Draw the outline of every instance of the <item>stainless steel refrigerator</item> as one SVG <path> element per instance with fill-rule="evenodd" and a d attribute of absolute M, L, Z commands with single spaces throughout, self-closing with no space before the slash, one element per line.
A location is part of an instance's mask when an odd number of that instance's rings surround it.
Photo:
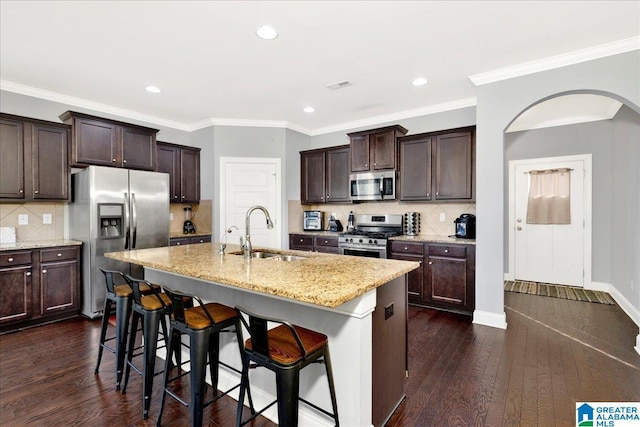
<path fill-rule="evenodd" d="M 140 278 L 144 277 L 142 267 L 105 258 L 104 253 L 118 251 L 166 246 L 169 244 L 169 174 L 96 166 L 91 166 L 72 175 L 73 199 L 69 207 L 69 237 L 83 242 L 82 272 L 83 292 L 82 314 L 91 318 L 100 316 L 103 310 L 106 291 L 104 276 L 98 267 L 120 271 Z"/>

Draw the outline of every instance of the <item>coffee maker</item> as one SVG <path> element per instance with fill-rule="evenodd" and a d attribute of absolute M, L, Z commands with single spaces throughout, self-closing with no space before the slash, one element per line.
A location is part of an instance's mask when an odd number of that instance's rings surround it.
<path fill-rule="evenodd" d="M 183 226 L 183 233 L 186 234 L 193 234 L 196 232 L 196 228 L 194 224 L 191 220 L 191 206 L 186 206 L 188 207 L 184 207 L 185 215 L 185 220 Z"/>

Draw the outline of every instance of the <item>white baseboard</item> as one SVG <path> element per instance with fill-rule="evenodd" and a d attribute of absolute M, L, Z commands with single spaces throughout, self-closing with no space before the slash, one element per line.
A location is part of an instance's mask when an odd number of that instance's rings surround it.
<path fill-rule="evenodd" d="M 636 338 L 636 346 L 634 348 L 639 355 L 640 353 L 640 334 L 638 334 Z"/>
<path fill-rule="evenodd" d="M 507 329 L 506 313 L 499 314 L 490 312 L 475 310 L 473 314 L 473 323 L 497 328 L 502 329 Z"/>
<path fill-rule="evenodd" d="M 593 281 L 587 284 L 586 283 L 583 289 L 588 290 L 599 291 L 611 293 L 610 290 L 613 286 L 607 283 Z"/>
<path fill-rule="evenodd" d="M 507 281 L 511 281 L 515 280 L 514 277 L 511 273 L 504 273 L 504 280 Z"/>
<path fill-rule="evenodd" d="M 613 285 L 609 284 L 603 284 L 608 285 L 608 289 L 604 291 L 609 293 L 622 309 L 640 329 L 640 311 L 617 290 Z"/>

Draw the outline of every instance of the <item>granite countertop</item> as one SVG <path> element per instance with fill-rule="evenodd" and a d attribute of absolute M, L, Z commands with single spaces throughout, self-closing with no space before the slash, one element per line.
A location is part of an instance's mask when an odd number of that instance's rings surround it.
<path fill-rule="evenodd" d="M 213 232 L 208 232 L 204 231 L 206 232 L 197 232 L 189 234 L 185 234 L 181 232 L 177 232 L 171 233 L 169 234 L 169 238 L 185 238 L 194 237 L 211 236 Z"/>
<path fill-rule="evenodd" d="M 462 244 L 475 245 L 476 243 L 475 239 L 469 239 L 459 238 L 443 235 L 416 235 L 414 236 L 402 235 L 400 236 L 391 237 L 389 240 L 394 241 L 408 241 L 430 243 Z"/>
<path fill-rule="evenodd" d="M 340 232 L 326 231 L 327 230 L 317 231 L 307 231 L 299 230 L 297 231 L 289 231 L 289 234 L 300 234 L 304 235 L 321 236 L 338 237 L 339 235 L 344 233 L 344 231 Z"/>
<path fill-rule="evenodd" d="M 67 240 L 62 239 L 58 240 L 31 241 L 11 243 L 6 243 L 0 244 L 0 251 L 23 250 L 52 247 L 65 246 L 78 246 L 82 245 L 82 241 Z"/>
<path fill-rule="evenodd" d="M 306 259 L 285 262 L 274 259 L 251 258 L 247 263 L 243 256 L 230 254 L 241 250 L 238 245 L 228 244 L 226 254 L 222 256 L 218 254 L 219 243 L 205 243 L 196 245 L 166 247 L 108 253 L 106 257 L 143 266 L 190 277 L 322 306 L 334 308 L 419 267 L 417 262 L 370 258 L 286 250 L 265 250 L 286 255 L 298 255 Z M 261 249 L 254 247 L 254 251 Z"/>

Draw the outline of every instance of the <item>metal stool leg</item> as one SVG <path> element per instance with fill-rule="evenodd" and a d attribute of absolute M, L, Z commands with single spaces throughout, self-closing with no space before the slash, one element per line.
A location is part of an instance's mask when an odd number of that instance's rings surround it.
<path fill-rule="evenodd" d="M 298 426 L 298 408 L 299 386 L 299 374 L 300 370 L 299 365 L 278 370 L 276 374 L 277 401 L 279 425 L 286 426 Z"/>
<path fill-rule="evenodd" d="M 108 327 L 109 316 L 113 302 L 109 298 L 105 298 L 105 302 L 102 320 L 100 338 L 96 368 L 94 373 L 98 374 L 101 361 L 103 353 L 106 334 Z"/>
<path fill-rule="evenodd" d="M 120 390 L 120 385 L 122 378 L 125 361 L 125 353 L 129 322 L 129 318 L 131 311 L 131 298 L 127 297 L 117 297 L 116 306 L 116 390 Z"/>
<path fill-rule="evenodd" d="M 164 314 L 159 310 L 146 313 L 143 320 L 143 335 L 144 339 L 143 362 L 143 419 L 147 419 L 151 400 L 152 391 L 154 376 L 158 335 L 159 337 L 159 325 L 161 318 Z M 171 360 L 171 354 L 167 353 L 167 359 Z"/>
<path fill-rule="evenodd" d="M 135 347 L 135 342 L 137 334 L 138 327 L 138 323 L 141 319 L 144 324 L 142 317 L 139 313 L 134 311 L 132 314 L 131 322 L 130 326 L 131 330 L 129 334 L 129 340 L 127 349 L 126 353 L 125 364 L 124 378 L 122 383 L 121 392 L 122 394 L 126 394 L 126 389 L 128 384 L 128 380 L 130 375 L 131 365 Z"/>
<path fill-rule="evenodd" d="M 337 402 L 333 377 L 332 373 L 332 369 L 328 346 L 325 349 L 323 354 L 329 388 L 331 399 L 334 417 L 336 427 L 339 427 L 339 420 L 338 413 Z"/>
<path fill-rule="evenodd" d="M 171 365 L 170 357 L 166 357 L 163 377 L 161 398 L 160 405 L 156 427 L 160 427 L 165 400 L 167 392 L 167 386 L 169 378 L 169 373 Z M 168 341 L 167 345 L 167 349 L 172 348 L 176 345 L 175 341 L 178 340 L 177 347 L 180 352 L 179 344 L 180 336 L 179 332 L 174 329 L 172 324 L 169 329 Z"/>
<path fill-rule="evenodd" d="M 191 368 L 190 377 L 190 401 L 189 406 L 192 423 L 192 427 L 202 427 L 205 386 L 206 366 L 209 334 L 201 331 L 191 334 L 190 351 Z"/>

